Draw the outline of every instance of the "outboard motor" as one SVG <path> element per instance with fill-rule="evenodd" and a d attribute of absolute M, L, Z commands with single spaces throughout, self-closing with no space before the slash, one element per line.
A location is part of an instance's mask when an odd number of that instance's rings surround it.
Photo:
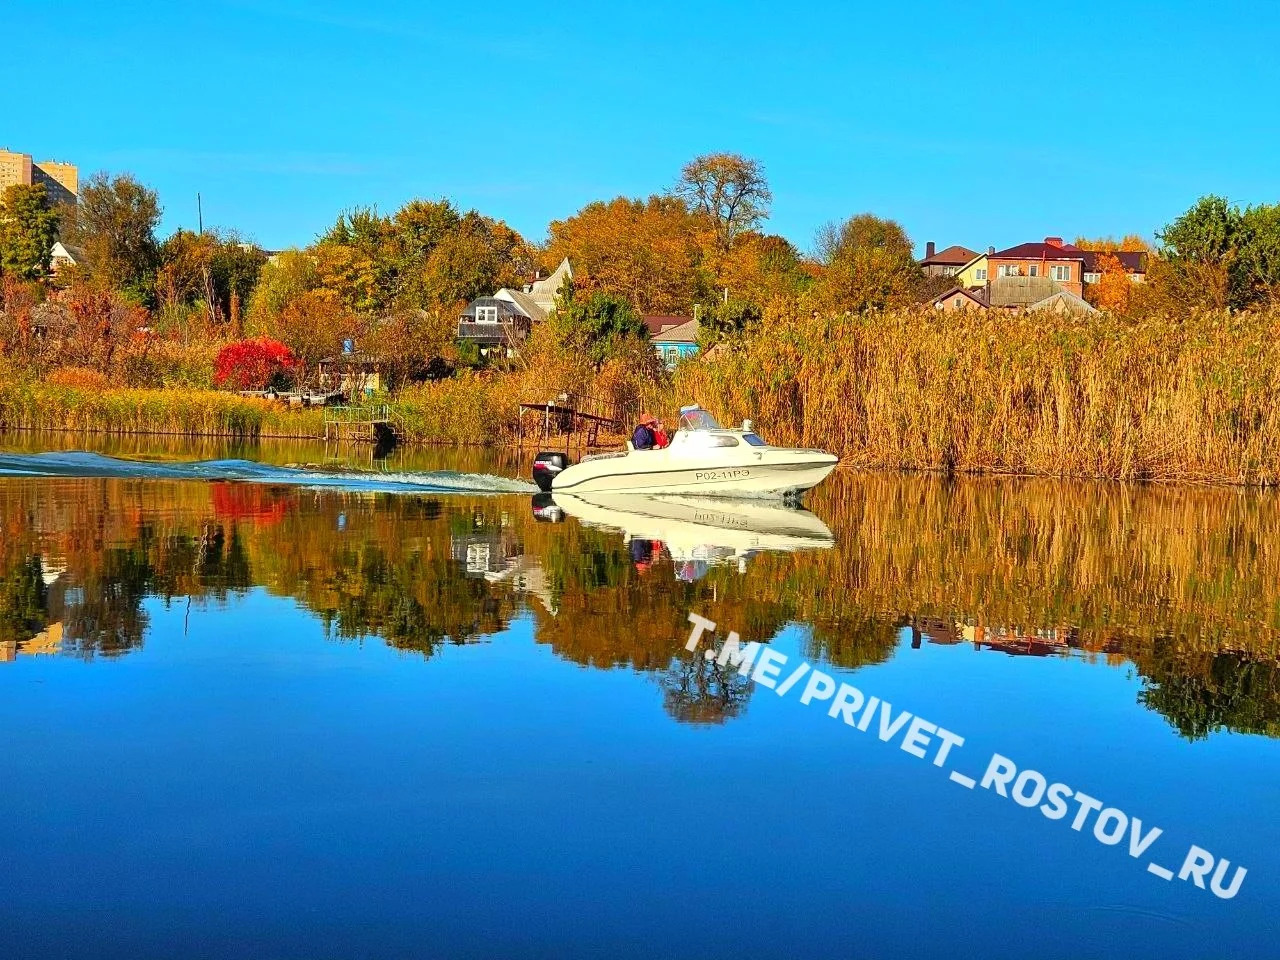
<path fill-rule="evenodd" d="M 571 462 L 566 454 L 557 452 L 544 452 L 537 453 L 534 461 L 532 471 L 533 480 L 542 492 L 549 492 L 552 488 L 552 482 L 557 475 L 569 466 Z"/>

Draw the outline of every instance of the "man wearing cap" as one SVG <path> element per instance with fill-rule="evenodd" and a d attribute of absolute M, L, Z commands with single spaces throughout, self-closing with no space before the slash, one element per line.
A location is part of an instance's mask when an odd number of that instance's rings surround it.
<path fill-rule="evenodd" d="M 647 413 L 641 413 L 638 424 L 633 433 L 632 444 L 635 450 L 649 450 L 655 447 L 655 435 L 653 426 L 656 422 L 655 418 Z"/>

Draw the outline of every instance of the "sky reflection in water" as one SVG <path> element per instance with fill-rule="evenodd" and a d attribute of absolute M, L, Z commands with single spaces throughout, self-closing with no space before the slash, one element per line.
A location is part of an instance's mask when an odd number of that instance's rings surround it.
<path fill-rule="evenodd" d="M 533 955 L 686 956 L 1184 956 L 1269 954 L 1277 929 L 1277 638 L 1280 634 L 1280 511 L 1273 498 L 1234 491 L 838 475 L 808 503 L 833 543 L 785 554 L 706 532 L 710 519 L 614 517 L 631 541 L 597 517 L 540 523 L 528 496 L 401 495 L 224 481 L 0 478 L 0 719 L 9 735 L 0 768 L 8 803 L 0 850 L 11 892 L 0 908 L 0 953 L 12 957 Z M 960 789 L 929 764 L 760 687 L 711 675 L 682 651 L 690 609 L 838 674 L 866 691 L 963 734 L 970 773 L 996 750 L 1163 828 L 1163 861 L 1176 867 L 1189 843 L 1201 843 L 1251 870 L 1234 901 L 1148 875 L 1143 862 L 989 793 Z"/>

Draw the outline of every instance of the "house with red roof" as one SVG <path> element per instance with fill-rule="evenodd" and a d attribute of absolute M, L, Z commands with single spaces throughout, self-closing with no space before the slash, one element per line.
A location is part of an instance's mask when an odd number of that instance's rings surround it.
<path fill-rule="evenodd" d="M 1025 243 L 987 254 L 989 278 L 1019 277 L 1048 278 L 1063 289 L 1077 297 L 1083 296 L 1084 271 L 1087 253 L 1073 244 L 1065 243 L 1061 237 L 1046 237 L 1043 242 Z"/>
<path fill-rule="evenodd" d="M 928 276 L 954 276 L 978 254 L 974 251 L 959 245 L 952 245 L 938 252 L 933 241 L 926 243 L 926 254 L 924 259 L 920 261 L 921 270 Z"/>

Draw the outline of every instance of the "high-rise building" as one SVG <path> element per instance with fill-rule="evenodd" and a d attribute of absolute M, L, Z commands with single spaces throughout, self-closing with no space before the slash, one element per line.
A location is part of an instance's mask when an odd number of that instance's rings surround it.
<path fill-rule="evenodd" d="M 54 160 L 33 162 L 31 155 L 0 148 L 0 191 L 16 184 L 30 185 L 41 184 L 45 186 L 48 202 L 52 205 L 76 202 L 78 195 L 78 168 L 71 164 Z"/>
<path fill-rule="evenodd" d="M 78 195 L 78 169 L 74 164 L 50 160 L 33 163 L 32 182 L 44 184 L 50 205 L 76 202 Z"/>
<path fill-rule="evenodd" d="M 19 184 L 28 185 L 32 183 L 32 159 L 30 155 L 12 152 L 7 149 L 0 148 L 0 192 L 10 186 Z"/>

